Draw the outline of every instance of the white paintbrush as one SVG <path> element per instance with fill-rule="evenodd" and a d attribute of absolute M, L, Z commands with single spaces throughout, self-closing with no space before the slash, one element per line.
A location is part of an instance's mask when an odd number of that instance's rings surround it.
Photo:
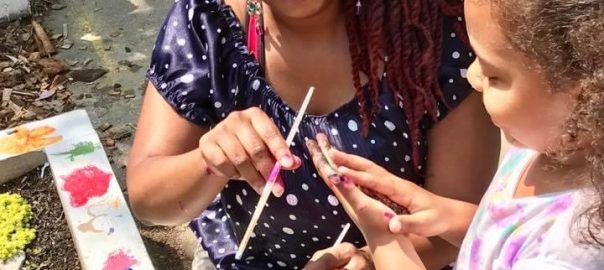
<path fill-rule="evenodd" d="M 343 229 L 334 243 L 332 247 L 335 247 L 339 245 L 343 240 L 349 229 L 351 225 L 350 223 L 346 223 Z"/>
<path fill-rule="evenodd" d="M 281 168 L 279 161 L 277 161 L 270 172 L 268 179 L 251 219 L 236 253 L 235 259 L 240 260 L 259 218 L 270 195 Z M 298 112 L 295 118 L 293 125 L 286 138 L 286 143 L 289 148 L 298 130 L 300 124 L 314 91 L 314 87 L 310 87 Z"/>

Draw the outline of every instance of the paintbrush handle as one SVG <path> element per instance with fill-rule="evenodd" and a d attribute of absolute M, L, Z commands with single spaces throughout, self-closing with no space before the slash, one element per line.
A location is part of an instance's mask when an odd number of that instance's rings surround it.
<path fill-rule="evenodd" d="M 240 260 L 256 225 L 262 211 L 267 202 L 277 177 L 281 169 L 281 165 L 278 160 L 273 167 L 270 173 L 258 203 L 242 239 L 242 241 L 239 246 L 235 258 L 236 260 Z M 295 118 L 291 129 L 286 138 L 286 145 L 289 147 L 292 143 L 295 136 L 299 128 L 299 126 L 303 118 L 307 107 L 314 92 L 314 87 L 310 87 Z"/>
<path fill-rule="evenodd" d="M 266 184 L 263 190 L 255 210 L 252 216 L 249 224 L 245 232 L 236 254 L 236 259 L 240 260 L 251 236 L 253 232 L 261 213 L 269 198 L 278 175 L 281 169 L 281 164 L 277 161 L 273 167 L 270 174 Z"/>

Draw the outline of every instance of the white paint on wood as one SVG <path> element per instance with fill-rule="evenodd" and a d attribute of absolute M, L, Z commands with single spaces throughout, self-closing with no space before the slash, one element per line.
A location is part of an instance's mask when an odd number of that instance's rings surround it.
<path fill-rule="evenodd" d="M 153 267 L 129 209 L 98 137 L 90 122 L 88 116 L 84 110 L 77 110 L 51 118 L 27 124 L 22 126 L 29 130 L 45 130 L 45 138 L 61 138 L 58 142 L 54 139 L 52 144 L 46 145 L 43 149 L 46 154 L 52 170 L 55 182 L 68 224 L 72 234 L 79 257 L 83 269 L 99 270 L 116 269 L 153 269 Z M 99 192 L 92 192 L 93 196 L 73 196 L 84 194 L 76 191 L 65 183 L 74 181 L 81 186 L 86 186 L 85 190 L 95 190 Z M 92 177 L 88 174 L 80 174 L 79 181 L 74 177 L 78 171 L 90 172 L 95 171 L 104 177 Z M 18 153 L 7 154 L 0 153 L 0 162 L 22 154 Z M 87 151 L 73 152 L 77 145 L 83 145 L 94 146 Z M 1 131 L 0 136 L 0 142 L 8 142 L 4 138 L 12 136 L 10 131 Z M 129 261 L 132 265 L 119 264 Z M 107 181 L 97 182 L 100 178 Z M 83 197 L 88 200 L 76 200 Z"/>
<path fill-rule="evenodd" d="M 0 22 L 15 19 L 22 16 L 30 14 L 30 5 L 29 0 L 0 0 Z"/>
<path fill-rule="evenodd" d="M 46 155 L 43 151 L 33 151 L 21 155 L 8 158 L 4 160 L 0 160 L 0 184 L 4 183 L 10 180 L 18 178 L 26 174 L 32 170 L 42 165 L 47 162 Z"/>
<path fill-rule="evenodd" d="M 11 258 L 3 262 L 0 262 L 0 270 L 19 270 L 21 267 L 25 259 L 25 255 L 24 252 L 20 252 Z"/>

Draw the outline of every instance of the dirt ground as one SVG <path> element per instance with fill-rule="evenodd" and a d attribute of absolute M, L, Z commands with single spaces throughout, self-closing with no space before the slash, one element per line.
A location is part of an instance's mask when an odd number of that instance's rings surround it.
<path fill-rule="evenodd" d="M 32 171 L 26 175 L 8 182 L 0 186 L 0 193 L 10 192 L 19 194 L 27 200 L 32 207 L 32 217 L 29 224 L 36 230 L 36 238 L 27 247 L 25 251 L 26 255 L 26 259 L 23 266 L 23 270 L 46 269 L 55 269 L 59 270 L 64 269 L 81 269 L 78 260 L 74 259 L 77 255 L 71 235 L 65 219 L 63 210 L 54 184 L 52 178 L 50 168 L 44 169 L 41 167 Z"/>

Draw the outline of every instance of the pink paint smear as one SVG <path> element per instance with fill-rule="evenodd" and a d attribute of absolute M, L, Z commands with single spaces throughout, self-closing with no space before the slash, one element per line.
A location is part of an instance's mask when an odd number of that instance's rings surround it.
<path fill-rule="evenodd" d="M 118 250 L 111 253 L 106 260 L 104 265 L 103 270 L 124 270 L 131 269 L 132 266 L 139 262 L 133 257 L 127 254 L 122 250 Z"/>
<path fill-rule="evenodd" d="M 60 177 L 65 180 L 63 189 L 70 193 L 71 197 L 70 203 L 74 207 L 79 207 L 83 206 L 93 197 L 98 197 L 103 195 L 107 192 L 110 180 L 112 175 L 101 170 L 93 165 L 88 165 L 88 166 L 75 170 L 68 175 Z"/>

